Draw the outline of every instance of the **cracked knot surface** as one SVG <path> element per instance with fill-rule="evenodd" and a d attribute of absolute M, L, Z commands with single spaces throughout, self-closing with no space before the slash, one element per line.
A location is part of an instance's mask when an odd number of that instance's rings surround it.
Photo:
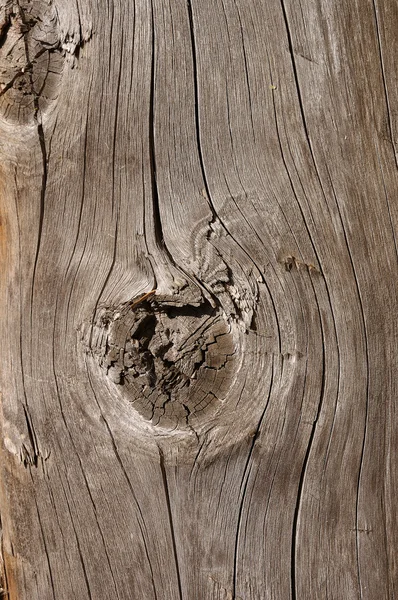
<path fill-rule="evenodd" d="M 91 348 L 107 377 L 115 384 L 123 387 L 122 392 L 140 414 L 154 425 L 169 428 L 192 429 L 217 409 L 224 399 L 236 372 L 236 345 L 229 324 L 222 313 L 206 304 L 198 306 L 176 306 L 171 303 L 145 302 L 137 307 L 126 306 L 119 310 L 104 309 L 99 318 Z"/>

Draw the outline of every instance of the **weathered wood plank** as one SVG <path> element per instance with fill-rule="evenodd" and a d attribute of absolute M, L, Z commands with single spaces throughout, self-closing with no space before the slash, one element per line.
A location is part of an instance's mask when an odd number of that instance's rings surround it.
<path fill-rule="evenodd" d="M 394 72 L 397 14 L 394 2 L 194 0 L 90 1 L 0 0 L 0 257 L 2 273 L 0 325 L 3 344 L 1 379 L 1 475 L 0 498 L 4 589 L 10 600 L 205 599 L 393 599 L 397 592 L 396 429 L 397 245 L 396 78 Z"/>

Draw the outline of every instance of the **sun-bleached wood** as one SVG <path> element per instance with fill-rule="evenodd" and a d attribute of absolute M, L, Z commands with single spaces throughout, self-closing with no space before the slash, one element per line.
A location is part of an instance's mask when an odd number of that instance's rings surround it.
<path fill-rule="evenodd" d="M 398 253 L 397 90 L 396 63 L 398 10 L 393 0 L 53 0 L 0 0 L 0 196 L 1 462 L 2 594 L 12 600 L 391 600 L 398 595 L 397 432 Z"/>

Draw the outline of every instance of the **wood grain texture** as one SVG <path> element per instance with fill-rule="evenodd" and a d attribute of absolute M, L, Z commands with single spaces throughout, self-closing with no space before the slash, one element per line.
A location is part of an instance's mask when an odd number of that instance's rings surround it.
<path fill-rule="evenodd" d="M 2 592 L 10 600 L 392 600 L 398 596 L 397 441 L 397 226 L 397 52 L 398 10 L 393 0 L 97 0 L 0 0 L 0 200 L 1 462 Z"/>

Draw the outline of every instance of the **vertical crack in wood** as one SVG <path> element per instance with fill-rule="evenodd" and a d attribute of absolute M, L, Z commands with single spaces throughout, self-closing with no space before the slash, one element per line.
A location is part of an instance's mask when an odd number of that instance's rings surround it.
<path fill-rule="evenodd" d="M 110 439 L 115 457 L 130 491 L 139 515 L 138 523 L 142 538 L 145 554 L 148 564 L 151 576 L 152 587 L 154 595 L 154 600 L 158 600 L 152 563 L 150 557 L 147 540 L 146 526 L 141 506 L 140 505 L 128 474 L 122 460 L 117 446 L 116 441 L 107 419 L 103 411 L 100 403 L 97 397 L 90 374 L 89 369 L 87 370 L 89 385 L 105 426 Z"/>
<path fill-rule="evenodd" d="M 165 244 L 164 239 L 161 220 L 159 204 L 159 195 L 156 178 L 156 163 L 155 140 L 155 116 L 154 112 L 155 94 L 155 84 L 156 70 L 155 66 L 156 58 L 156 41 L 155 37 L 156 33 L 154 19 L 154 11 L 153 0 L 151 0 L 151 16 L 152 46 L 151 69 L 150 97 L 149 100 L 149 127 L 148 132 L 151 176 L 152 188 L 152 198 L 153 220 L 155 235 L 159 248 L 164 250 L 167 254 L 169 259 L 174 262 Z"/>
<path fill-rule="evenodd" d="M 356 528 L 356 549 L 357 567 L 358 587 L 360 595 L 362 596 L 362 585 L 360 573 L 359 542 L 359 531 L 361 527 L 359 523 L 359 500 L 363 463 L 368 426 L 369 410 L 369 380 L 370 376 L 369 369 L 370 365 L 368 337 L 365 313 L 357 273 L 355 266 L 351 248 L 348 239 L 341 212 L 333 186 L 332 187 L 335 197 L 336 205 L 348 254 L 358 300 L 360 312 L 360 316 L 364 338 L 366 362 L 366 395 L 364 421 L 364 427 L 357 484 L 355 512 Z M 330 181 L 332 181 L 330 175 L 328 170 Z"/>
<path fill-rule="evenodd" d="M 47 565 L 48 572 L 53 600 L 57 600 L 54 581 L 53 572 L 51 564 L 49 548 L 48 547 L 49 541 L 47 537 L 44 529 L 42 517 L 40 513 L 39 505 L 35 494 L 33 494 L 34 502 L 41 536 L 45 555 L 45 561 Z M 32 489 L 35 489 L 35 481 L 31 470 L 30 474 L 32 485 Z"/>
<path fill-rule="evenodd" d="M 34 115 L 42 158 L 42 179 L 40 195 L 40 204 L 38 230 L 37 244 L 33 267 L 30 308 L 31 330 L 32 333 L 33 315 L 33 311 L 34 301 L 33 301 L 37 267 L 41 244 L 44 216 L 47 179 L 48 162 L 46 145 L 39 102 L 40 95 L 35 89 L 32 70 L 28 68 L 30 87 L 34 105 Z M 33 59 L 31 59 L 27 35 L 31 26 L 29 21 L 26 17 L 25 12 L 19 1 L 17 3 L 20 18 L 25 30 L 23 34 L 26 62 L 27 66 L 33 64 Z M 33 58 L 36 58 L 46 50 L 44 49 Z"/>
<path fill-rule="evenodd" d="M 0 598 L 3 598 L 7 596 L 8 592 L 7 580 L 7 576 L 4 557 L 4 548 L 3 527 L 2 516 L 0 511 Z"/>
<path fill-rule="evenodd" d="M 1 544 L 0 548 L 1 562 L 0 593 L 0 599 L 9 600 L 17 600 L 14 592 L 16 587 L 15 583 L 15 574 L 14 570 L 9 568 L 10 558 L 12 558 L 8 556 L 4 547 L 4 542 L 3 531 L 1 531 Z"/>
<path fill-rule="evenodd" d="M 398 162 L 397 141 L 395 140 L 393 116 L 391 110 L 391 104 L 388 91 L 384 61 L 379 21 L 377 4 L 377 0 L 372 0 L 375 21 L 376 37 L 380 63 L 380 67 L 385 97 L 386 107 L 391 145 L 393 150 L 395 163 L 398 169 Z"/>
<path fill-rule="evenodd" d="M 33 269 L 31 289 L 30 312 L 31 336 L 33 327 L 33 299 L 35 283 L 35 278 L 39 253 L 40 249 L 43 224 L 45 198 L 47 179 L 47 156 L 45 142 L 38 101 L 38 96 L 35 91 L 32 72 L 29 69 L 29 79 L 34 102 L 35 113 L 34 117 L 36 124 L 39 141 L 42 157 L 42 182 L 40 194 L 40 208 L 37 243 Z M 22 454 L 21 459 L 25 466 L 31 465 L 37 467 L 40 454 L 37 439 L 29 409 L 25 385 L 24 368 L 24 360 L 22 350 L 22 339 L 21 341 L 21 364 L 23 387 L 25 399 L 24 408 L 23 406 L 28 434 L 30 441 L 33 454 L 23 445 L 21 449 Z M 29 23 L 25 17 L 24 11 L 18 2 L 19 14 L 22 23 L 29 32 Z M 23 35 L 26 61 L 27 65 L 31 63 L 28 44 L 26 37 L 26 32 Z M 32 347 L 33 341 L 31 337 L 30 342 Z"/>
<path fill-rule="evenodd" d="M 204 285 L 197 279 L 193 273 L 189 273 L 183 265 L 177 264 L 165 241 L 160 210 L 160 201 L 157 180 L 156 146 L 155 133 L 155 97 L 156 75 L 156 32 L 154 10 L 154 0 L 151 0 L 151 63 L 149 106 L 148 125 L 149 157 L 151 184 L 152 223 L 156 246 L 158 251 L 163 254 L 166 263 L 179 271 L 187 281 L 191 283 L 200 290 L 202 294 L 206 297 L 206 291 Z M 156 269 L 159 265 L 152 264 L 153 275 L 155 280 L 155 288 L 158 286 L 156 273 Z"/>
<path fill-rule="evenodd" d="M 163 483 L 167 509 L 169 520 L 171 538 L 172 542 L 172 546 L 175 564 L 176 574 L 178 585 L 179 599 L 183 600 L 182 588 L 179 562 L 176 539 L 175 530 L 171 505 L 167 476 L 165 464 L 164 454 L 160 446 L 158 444 L 159 457 L 159 461 Z"/>
<path fill-rule="evenodd" d="M 21 461 L 24 465 L 26 467 L 32 466 L 37 467 L 40 454 L 37 437 L 35 432 L 27 403 L 27 399 L 25 397 L 25 404 L 23 408 L 25 417 L 26 424 L 32 452 L 31 453 L 30 449 L 23 444 L 21 448 Z"/>
<path fill-rule="evenodd" d="M 304 483 L 307 471 L 307 467 L 312 448 L 320 412 L 323 404 L 325 387 L 325 351 L 324 340 L 323 338 L 322 375 L 320 398 L 318 406 L 317 413 L 314 420 L 308 442 L 306 451 L 302 465 L 297 491 L 297 497 L 293 517 L 292 532 L 291 555 L 291 586 L 292 600 L 300 600 L 297 594 L 297 568 L 298 530 L 298 524 L 303 495 Z"/>
<path fill-rule="evenodd" d="M 196 142 L 200 167 L 204 188 L 204 195 L 211 213 L 211 219 L 208 224 L 206 235 L 206 239 L 212 246 L 214 251 L 220 258 L 226 270 L 230 284 L 234 285 L 233 271 L 227 261 L 225 261 L 219 249 L 212 240 L 218 225 L 247 258 L 250 264 L 261 274 L 261 270 L 252 256 L 244 249 L 242 245 L 232 233 L 226 224 L 221 218 L 217 210 L 213 200 L 207 175 L 202 146 L 200 120 L 199 84 L 198 71 L 198 63 L 194 19 L 192 5 L 192 0 L 187 0 L 187 6 L 191 49 L 193 77 L 194 97 L 195 127 Z M 218 307 L 222 307 L 222 302 L 210 285 L 202 281 L 203 284 L 213 300 Z M 244 322 L 246 321 L 245 317 L 240 308 L 239 304 L 232 297 L 232 301 L 237 311 L 238 317 Z M 228 88 L 226 91 L 228 97 Z"/>
<path fill-rule="evenodd" d="M 239 490 L 240 492 L 240 497 L 234 548 L 233 572 L 232 587 L 232 591 L 233 599 L 237 598 L 238 560 L 238 556 L 240 539 L 243 510 L 250 473 L 251 467 L 249 468 L 250 463 L 252 458 L 255 445 L 261 429 L 270 400 L 273 389 L 274 379 L 274 356 L 272 359 L 272 367 L 270 381 L 270 385 L 266 402 L 259 420 L 252 436 L 252 439 L 244 467 Z"/>
<path fill-rule="evenodd" d="M 287 37 L 289 52 L 291 59 L 293 74 L 296 88 L 297 92 L 297 96 L 304 130 L 308 146 L 315 167 L 316 169 L 316 164 L 311 141 L 305 113 L 301 90 L 299 80 L 296 63 L 294 50 L 290 28 L 285 4 L 285 0 L 280 0 L 281 6 Z"/>
<path fill-rule="evenodd" d="M 211 194 L 205 168 L 202 148 L 200 126 L 200 111 L 199 102 L 198 79 L 197 53 L 196 48 L 194 23 L 192 7 L 192 3 L 191 0 L 187 0 L 187 4 L 189 23 L 192 59 L 193 73 L 194 95 L 195 122 L 196 138 L 199 159 L 202 176 L 209 206 L 212 212 L 212 222 L 216 221 L 217 215 L 211 198 Z"/>

